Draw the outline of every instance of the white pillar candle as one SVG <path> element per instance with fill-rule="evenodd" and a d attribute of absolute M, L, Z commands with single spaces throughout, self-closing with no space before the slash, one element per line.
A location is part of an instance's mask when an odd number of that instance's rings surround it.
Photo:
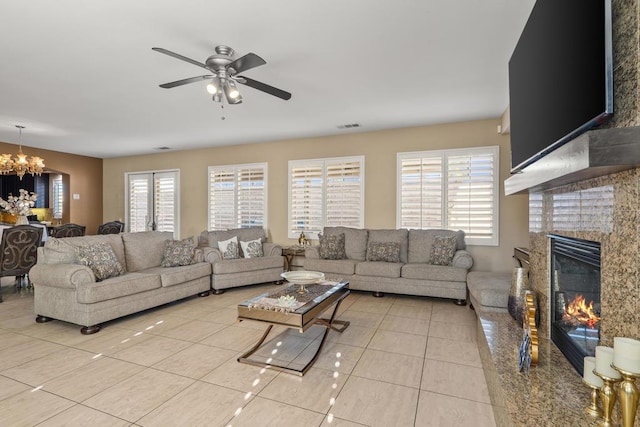
<path fill-rule="evenodd" d="M 610 347 L 601 346 L 597 346 L 595 354 L 596 354 L 596 371 L 601 374 L 605 376 L 610 378 L 617 379 L 621 377 L 620 373 L 611 367 L 614 357 L 614 349 Z"/>
<path fill-rule="evenodd" d="M 599 388 L 603 386 L 603 381 L 600 377 L 596 376 L 593 372 L 596 366 L 596 358 L 592 356 L 585 356 L 584 359 L 584 369 L 583 378 L 585 382 L 595 387 Z"/>
<path fill-rule="evenodd" d="M 640 341 L 634 339 L 621 337 L 614 337 L 614 365 L 624 371 L 635 373 L 640 373 Z"/>

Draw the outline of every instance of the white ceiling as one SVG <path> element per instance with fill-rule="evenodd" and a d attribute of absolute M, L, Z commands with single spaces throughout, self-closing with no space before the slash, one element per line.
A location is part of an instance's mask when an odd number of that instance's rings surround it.
<path fill-rule="evenodd" d="M 18 143 L 16 124 L 24 125 L 23 145 L 104 158 L 149 153 L 164 145 L 176 150 L 373 130 L 499 117 L 508 104 L 508 60 L 535 0 L 240 0 L 232 1 L 204 0 L 0 0 L 0 141 Z M 289 102 L 240 85 L 244 101 L 240 106 L 214 103 L 201 82 L 170 89 L 159 88 L 158 84 L 205 74 L 205 70 L 154 51 L 150 48 L 161 47 L 202 62 L 222 43 L 235 49 L 238 57 L 253 51 L 268 63 L 242 74 L 294 94 Z M 357 122 L 361 128 L 339 131 L 338 125 Z"/>

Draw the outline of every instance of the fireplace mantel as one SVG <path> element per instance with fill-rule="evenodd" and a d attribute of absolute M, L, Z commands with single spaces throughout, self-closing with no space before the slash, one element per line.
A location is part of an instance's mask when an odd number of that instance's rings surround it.
<path fill-rule="evenodd" d="M 640 126 L 592 130 L 581 135 L 527 167 L 521 172 L 513 175 L 505 180 L 504 186 L 506 195 L 545 190 L 633 168 L 640 166 Z"/>

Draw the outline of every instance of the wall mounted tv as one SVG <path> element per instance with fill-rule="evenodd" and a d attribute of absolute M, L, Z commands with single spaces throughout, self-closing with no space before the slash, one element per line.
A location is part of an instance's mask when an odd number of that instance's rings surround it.
<path fill-rule="evenodd" d="M 613 85 L 611 0 L 537 0 L 509 62 L 509 92 L 511 155 L 511 172 L 516 173 L 580 134 L 606 121 L 613 113 Z"/>

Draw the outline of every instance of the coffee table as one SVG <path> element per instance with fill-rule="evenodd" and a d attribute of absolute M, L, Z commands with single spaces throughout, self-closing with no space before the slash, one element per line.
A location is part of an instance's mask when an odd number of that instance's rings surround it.
<path fill-rule="evenodd" d="M 266 323 L 268 325 L 263 335 L 254 346 L 238 358 L 238 362 L 263 367 L 271 368 L 298 375 L 303 376 L 318 358 L 330 329 L 341 333 L 350 325 L 349 321 L 336 320 L 335 316 L 340 304 L 350 292 L 348 288 L 349 282 L 322 282 L 315 285 L 307 285 L 310 300 L 299 307 L 285 307 L 273 305 L 274 297 L 281 295 L 292 295 L 304 303 L 304 294 L 296 294 L 297 285 L 288 284 L 272 292 L 263 294 L 238 304 L 238 320 L 252 320 Z M 278 325 L 298 329 L 302 334 L 313 325 L 319 325 L 325 327 L 319 346 L 310 361 L 301 370 L 273 363 L 260 362 L 248 358 L 262 346 L 274 325 Z M 321 318 L 322 313 L 334 306 L 329 318 Z"/>

